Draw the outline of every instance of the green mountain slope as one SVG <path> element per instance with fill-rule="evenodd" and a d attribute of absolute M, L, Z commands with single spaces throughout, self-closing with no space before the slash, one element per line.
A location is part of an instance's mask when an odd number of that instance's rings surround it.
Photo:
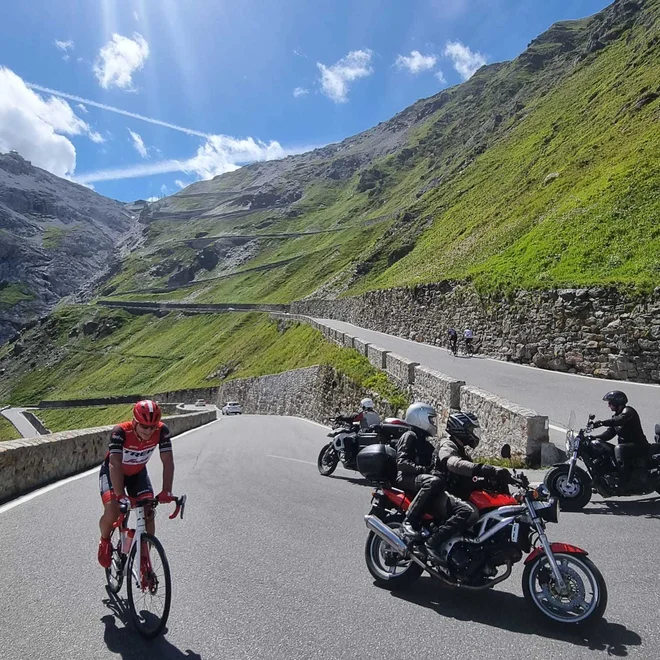
<path fill-rule="evenodd" d="M 511 62 L 482 67 L 469 81 L 413 105 L 389 121 L 341 143 L 281 161 L 256 164 L 192 186 L 147 208 L 140 219 L 147 225 L 145 244 L 125 261 L 123 268 L 101 293 L 130 299 L 157 298 L 226 302 L 255 301 L 284 302 L 304 297 L 355 294 L 363 290 L 447 279 L 472 279 L 482 291 L 614 283 L 650 288 L 658 282 L 660 243 L 658 234 L 660 126 L 660 0 L 618 1 L 593 17 L 556 24 L 530 44 L 526 51 Z"/>

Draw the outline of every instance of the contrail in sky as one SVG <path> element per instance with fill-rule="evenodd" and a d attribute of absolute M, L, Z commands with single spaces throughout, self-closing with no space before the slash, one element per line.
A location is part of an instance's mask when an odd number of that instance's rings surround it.
<path fill-rule="evenodd" d="M 88 99 L 64 92 L 39 85 L 33 83 L 25 82 L 28 87 L 34 90 L 49 94 L 88 105 L 94 107 L 163 127 L 178 131 L 190 135 L 205 138 L 214 137 L 211 134 L 199 131 L 142 115 L 104 104 Z"/>

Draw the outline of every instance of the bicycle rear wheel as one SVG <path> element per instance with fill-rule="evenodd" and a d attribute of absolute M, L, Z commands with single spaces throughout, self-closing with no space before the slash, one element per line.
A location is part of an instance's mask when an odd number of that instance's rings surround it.
<path fill-rule="evenodd" d="M 112 547 L 112 553 L 111 566 L 105 569 L 107 584 L 109 589 L 113 594 L 117 594 L 121 589 L 123 582 L 123 569 L 125 564 L 126 558 L 121 552 L 122 548 L 121 530 L 118 528 L 113 528 L 110 539 Z"/>
<path fill-rule="evenodd" d="M 156 537 L 148 534 L 142 534 L 141 541 L 142 545 L 141 552 L 142 558 L 140 567 L 134 566 L 138 544 L 134 544 L 129 557 L 127 591 L 129 607 L 136 627 L 139 633 L 146 638 L 153 638 L 160 634 L 165 627 L 169 614 L 171 599 L 171 580 L 169 566 L 162 544 Z"/>

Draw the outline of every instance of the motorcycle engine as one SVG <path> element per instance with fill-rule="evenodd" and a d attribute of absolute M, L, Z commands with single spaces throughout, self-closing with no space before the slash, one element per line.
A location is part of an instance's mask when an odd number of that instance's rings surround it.
<path fill-rule="evenodd" d="M 490 565 L 496 566 L 503 565 L 508 562 L 515 563 L 522 559 L 522 551 L 518 546 L 508 540 L 507 542 L 498 543 L 488 548 L 488 561 Z"/>
<path fill-rule="evenodd" d="M 482 547 L 471 543 L 458 542 L 452 548 L 449 554 L 448 561 L 448 566 L 458 573 L 468 575 L 472 573 L 480 567 L 484 560 L 484 552 Z"/>

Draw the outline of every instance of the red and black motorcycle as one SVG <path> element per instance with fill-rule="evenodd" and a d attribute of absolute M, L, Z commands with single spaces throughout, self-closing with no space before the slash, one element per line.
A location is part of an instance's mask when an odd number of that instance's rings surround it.
<path fill-rule="evenodd" d="M 425 549 L 425 541 L 433 534 L 436 524 L 431 515 L 424 515 L 420 538 L 411 542 L 399 532 L 411 499 L 405 492 L 389 486 L 396 468 L 396 457 L 392 449 L 384 445 L 372 445 L 361 452 L 358 461 L 363 476 L 380 483 L 372 495 L 372 509 L 364 519 L 370 531 L 365 545 L 365 556 L 368 569 L 379 586 L 393 590 L 409 587 L 425 571 L 445 584 L 476 591 L 488 589 L 505 580 L 511 575 L 513 564 L 521 561 L 525 555 L 522 585 L 524 596 L 542 614 L 555 622 L 575 626 L 591 624 L 602 618 L 607 604 L 607 588 L 601 573 L 581 548 L 565 543 L 550 543 L 545 532 L 547 522 L 558 523 L 559 508 L 557 501 L 543 484 L 532 488 L 524 474 L 514 474 L 512 480 L 517 488 L 515 495 L 500 492 L 488 482 L 481 483 L 482 489 L 473 491 L 468 500 L 479 510 L 480 517 L 473 528 L 446 541 L 442 548 L 442 564 L 430 560 Z M 511 454 L 504 446 L 503 455 Z"/>

